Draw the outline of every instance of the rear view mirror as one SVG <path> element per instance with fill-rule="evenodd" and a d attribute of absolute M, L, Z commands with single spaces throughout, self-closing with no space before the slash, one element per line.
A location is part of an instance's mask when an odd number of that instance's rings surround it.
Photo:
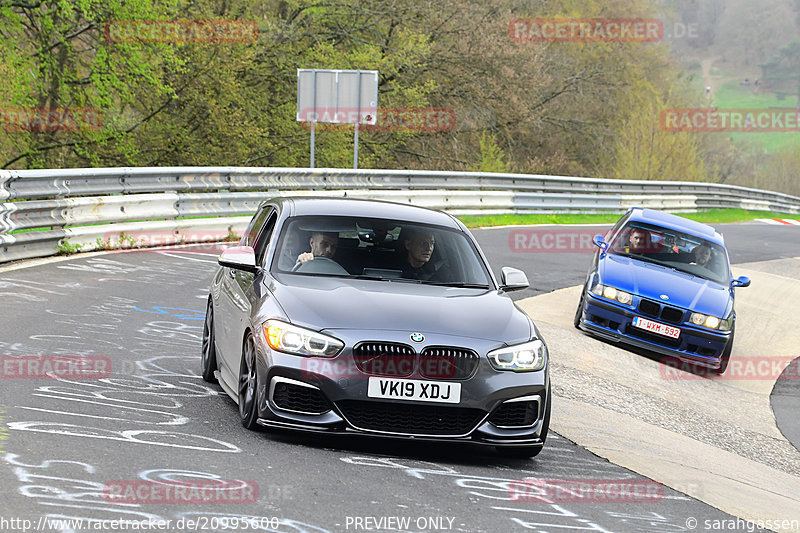
<path fill-rule="evenodd" d="M 744 276 L 740 276 L 740 277 L 735 279 L 731 281 L 731 287 L 747 287 L 750 285 L 751 281 L 748 277 Z"/>
<path fill-rule="evenodd" d="M 218 262 L 221 266 L 253 273 L 257 273 L 260 269 L 256 264 L 255 253 L 253 248 L 249 246 L 237 246 L 228 248 L 218 257 Z"/>
<path fill-rule="evenodd" d="M 501 289 L 507 292 L 529 288 L 529 283 L 526 274 L 522 271 L 518 269 L 510 267 L 503 267 L 501 270 Z"/>
<path fill-rule="evenodd" d="M 604 240 L 603 236 L 601 235 L 595 235 L 592 240 L 593 244 L 605 251 L 606 250 L 607 250 L 608 245 Z"/>

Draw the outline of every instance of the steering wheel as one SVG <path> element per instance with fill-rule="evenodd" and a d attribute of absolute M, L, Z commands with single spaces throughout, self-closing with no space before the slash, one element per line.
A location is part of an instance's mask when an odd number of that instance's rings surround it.
<path fill-rule="evenodd" d="M 304 262 L 299 262 L 292 267 L 292 272 L 301 272 L 306 271 L 310 273 L 337 274 L 348 274 L 348 272 L 338 263 L 332 259 L 322 256 L 318 256 L 311 260 Z"/>

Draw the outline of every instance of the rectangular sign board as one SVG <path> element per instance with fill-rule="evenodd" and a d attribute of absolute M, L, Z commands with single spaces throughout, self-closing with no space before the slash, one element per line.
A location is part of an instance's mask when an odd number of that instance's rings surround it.
<path fill-rule="evenodd" d="M 372 70 L 338 70 L 298 69 L 297 120 L 303 122 L 348 123 L 376 125 L 377 121 L 378 71 Z"/>

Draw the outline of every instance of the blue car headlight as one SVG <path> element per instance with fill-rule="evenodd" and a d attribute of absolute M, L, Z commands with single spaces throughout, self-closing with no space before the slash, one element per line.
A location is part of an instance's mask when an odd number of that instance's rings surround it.
<path fill-rule="evenodd" d="M 693 312 L 690 316 L 690 322 L 695 325 L 702 326 L 712 329 L 717 329 L 721 331 L 730 331 L 732 324 L 732 319 L 721 319 L 712 315 L 707 315 Z"/>
<path fill-rule="evenodd" d="M 616 301 L 625 305 L 630 305 L 632 302 L 632 294 L 622 291 L 610 286 L 599 284 L 595 284 L 591 290 L 592 294 Z"/>
<path fill-rule="evenodd" d="M 538 371 L 544 368 L 547 356 L 547 348 L 543 341 L 539 339 L 534 340 L 521 344 L 502 348 L 491 351 L 487 354 L 489 361 L 495 369 L 500 370 L 523 371 Z"/>
<path fill-rule="evenodd" d="M 269 319 L 263 326 L 265 337 L 270 347 L 274 350 L 295 355 L 314 357 L 332 357 L 338 354 L 344 346 L 343 342 L 335 338 L 315 331 L 299 327 L 279 320 Z"/>

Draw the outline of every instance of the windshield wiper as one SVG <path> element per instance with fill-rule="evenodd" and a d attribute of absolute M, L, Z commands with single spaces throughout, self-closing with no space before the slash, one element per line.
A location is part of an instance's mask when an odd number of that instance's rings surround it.
<path fill-rule="evenodd" d="M 440 286 L 452 287 L 467 288 L 485 289 L 489 289 L 489 286 L 485 284 L 470 283 L 464 282 L 428 282 L 428 284 Z"/>

